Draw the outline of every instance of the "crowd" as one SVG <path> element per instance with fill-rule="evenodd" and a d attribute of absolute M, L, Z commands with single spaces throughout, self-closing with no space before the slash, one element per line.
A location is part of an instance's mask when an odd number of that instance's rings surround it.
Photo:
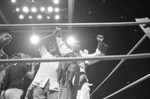
<path fill-rule="evenodd" d="M 21 99 L 22 94 L 24 93 L 23 90 L 23 81 L 25 76 L 31 79 L 33 79 L 27 90 L 26 94 L 25 99 L 90 99 L 90 86 L 86 72 L 86 68 L 99 61 L 100 60 L 85 60 L 85 61 L 53 62 L 30 63 L 1 63 L 0 66 L 0 90 L 1 94 L 0 99 Z M 53 32 L 53 38 L 55 38 L 56 45 L 50 42 L 47 42 L 47 40 L 42 40 L 40 43 L 39 48 L 39 52 L 42 59 L 52 59 L 62 57 L 87 57 L 104 56 L 108 47 L 108 45 L 103 42 L 104 38 L 102 35 L 97 35 L 96 39 L 98 43 L 97 42 L 97 47 L 94 53 L 90 54 L 88 50 L 87 49 L 81 50 L 81 46 L 80 46 L 79 42 L 76 42 L 72 45 L 68 45 L 64 42 L 62 33 L 61 32 L 61 28 L 56 28 Z M 8 55 L 4 53 L 3 48 L 10 42 L 12 38 L 10 34 L 6 33 L 1 33 L 0 36 L 0 59 L 13 59 L 34 58 L 30 56 L 23 53 L 16 53 L 8 57 Z M 35 68 L 38 64 L 39 66 L 38 70 L 35 74 Z M 56 49 L 59 49 L 58 53 L 55 53 Z M 51 37 L 47 38 L 45 39 L 51 39 Z"/>

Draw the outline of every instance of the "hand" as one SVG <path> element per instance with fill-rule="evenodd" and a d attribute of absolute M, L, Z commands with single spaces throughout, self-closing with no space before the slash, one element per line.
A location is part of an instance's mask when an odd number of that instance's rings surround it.
<path fill-rule="evenodd" d="M 61 30 L 61 28 L 60 27 L 56 27 L 56 30 Z"/>
<path fill-rule="evenodd" d="M 31 62 L 32 69 L 34 69 L 35 71 L 36 66 L 40 63 L 34 63 L 36 62 L 32 63 Z"/>
<path fill-rule="evenodd" d="M 33 95 L 33 90 L 28 90 L 26 94 L 25 99 L 32 99 Z"/>
<path fill-rule="evenodd" d="M 61 28 L 56 27 L 56 28 L 53 33 L 53 35 L 57 36 L 58 37 L 62 37 L 61 30 Z"/>
<path fill-rule="evenodd" d="M 91 83 L 87 84 L 90 86 L 93 86 L 93 84 Z"/>
<path fill-rule="evenodd" d="M 99 49 L 102 53 L 106 53 L 106 52 L 108 49 L 108 45 L 107 44 L 103 42 L 99 42 L 98 45 L 98 51 Z"/>
<path fill-rule="evenodd" d="M 40 63 L 33 62 L 35 63 L 31 63 L 32 66 L 35 66 L 39 64 Z"/>
<path fill-rule="evenodd" d="M 99 41 L 103 41 L 104 39 L 103 35 L 97 35 L 96 39 Z"/>

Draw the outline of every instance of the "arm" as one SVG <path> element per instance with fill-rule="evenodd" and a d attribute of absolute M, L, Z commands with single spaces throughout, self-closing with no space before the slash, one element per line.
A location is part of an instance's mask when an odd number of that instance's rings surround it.
<path fill-rule="evenodd" d="M 101 53 L 101 50 L 100 52 L 97 48 L 95 52 L 96 53 L 91 54 L 87 54 L 86 52 L 86 54 L 82 51 L 80 51 L 80 52 L 83 58 L 84 57 L 91 57 L 100 56 L 104 56 L 105 54 L 106 53 Z M 100 61 L 101 60 L 85 60 L 85 64 L 88 66 Z"/>
<path fill-rule="evenodd" d="M 33 97 L 32 98 L 33 94 L 34 88 L 36 88 L 36 85 L 35 85 L 31 83 L 26 92 L 25 99 L 32 99 Z"/>
<path fill-rule="evenodd" d="M 104 38 L 102 35 L 97 35 L 96 40 L 97 38 L 98 43 L 97 48 L 95 52 L 96 53 L 90 54 L 86 55 L 89 57 L 101 56 L 104 56 L 108 48 L 108 45 L 107 44 L 103 42 Z M 90 65 L 95 63 L 101 60 L 93 60 L 95 61 L 91 60 L 93 61 L 85 61 L 85 64 Z"/>
<path fill-rule="evenodd" d="M 98 42 L 97 48 L 100 52 L 101 50 L 101 53 L 106 53 L 106 52 L 108 49 L 108 45 L 107 44 L 103 42 L 104 38 L 102 35 L 97 35 L 97 38 L 96 38 Z"/>
<path fill-rule="evenodd" d="M 101 60 L 87 60 L 89 61 L 85 61 L 85 63 L 87 66 L 91 65 L 100 61 Z M 98 56 L 104 56 L 106 54 L 102 53 L 97 54 L 99 55 L 95 55 Z M 96 57 L 92 55 L 91 57 Z"/>
<path fill-rule="evenodd" d="M 5 70 L 1 70 L 3 71 L 0 71 L 0 82 L 2 82 L 5 75 L 6 75 L 6 71 Z"/>
<path fill-rule="evenodd" d="M 34 78 L 35 70 L 35 65 L 36 67 L 37 63 L 31 63 L 31 71 L 28 71 L 25 76 L 29 78 L 29 79 L 33 79 Z"/>
<path fill-rule="evenodd" d="M 64 56 L 65 56 L 70 53 L 73 53 L 73 51 L 69 48 L 68 47 L 64 41 L 63 40 L 62 34 L 61 33 L 61 29 L 59 28 L 54 31 L 57 45 L 61 55 Z"/>

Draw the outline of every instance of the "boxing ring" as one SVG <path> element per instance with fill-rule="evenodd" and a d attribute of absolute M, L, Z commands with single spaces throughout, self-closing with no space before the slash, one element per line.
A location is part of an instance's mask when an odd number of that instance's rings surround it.
<path fill-rule="evenodd" d="M 54 59 L 43 59 L 39 58 L 25 59 L 2 59 L 1 58 L 0 63 L 7 63 L 24 62 L 51 62 L 62 61 L 62 62 L 66 61 L 70 61 L 87 60 L 121 60 L 118 64 L 106 78 L 99 84 L 93 92 L 91 92 L 91 95 L 93 95 L 103 84 L 121 65 L 126 59 L 135 59 L 150 58 L 150 53 L 148 53 L 132 54 L 132 53 L 144 40 L 147 36 L 150 38 L 150 27 L 144 27 L 148 24 L 150 24 L 150 20 L 148 18 L 144 18 L 142 19 L 136 19 L 136 21 L 134 22 L 120 22 L 96 23 L 57 23 L 35 24 L 0 24 L 0 28 L 6 28 L 15 27 L 19 28 L 22 27 L 26 28 L 35 27 L 66 27 L 70 26 L 77 27 L 98 27 L 115 26 L 128 26 L 139 25 L 141 29 L 142 29 L 145 34 L 133 48 L 125 55 L 108 55 L 104 56 L 88 57 L 72 57 L 68 58 L 66 57 L 64 58 L 62 57 Z M 103 98 L 103 99 L 107 99 L 129 88 L 141 82 L 150 77 L 150 74 L 149 74 L 145 76 L 128 85 L 113 93 Z"/>

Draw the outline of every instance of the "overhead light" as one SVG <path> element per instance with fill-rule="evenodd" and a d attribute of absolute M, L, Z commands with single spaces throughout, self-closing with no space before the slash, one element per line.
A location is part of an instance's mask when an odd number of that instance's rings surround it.
<path fill-rule="evenodd" d="M 53 0 L 54 4 L 58 4 L 59 2 L 59 0 Z"/>
<path fill-rule="evenodd" d="M 47 16 L 47 19 L 50 19 L 50 16 Z"/>
<path fill-rule="evenodd" d="M 25 6 L 22 8 L 23 12 L 27 13 L 29 10 L 30 9 L 26 6 Z"/>
<path fill-rule="evenodd" d="M 37 8 L 33 7 L 32 6 L 31 10 L 33 13 L 37 12 Z"/>
<path fill-rule="evenodd" d="M 38 44 L 39 40 L 39 37 L 36 35 L 32 35 L 34 36 L 31 36 L 30 40 L 32 44 Z"/>
<path fill-rule="evenodd" d="M 41 12 L 44 12 L 46 10 L 44 9 L 46 8 L 42 7 L 40 8 Z"/>
<path fill-rule="evenodd" d="M 11 0 L 12 3 L 16 3 L 16 0 Z"/>
<path fill-rule="evenodd" d="M 24 16 L 23 15 L 19 15 L 19 19 L 22 19 L 20 20 L 24 19 Z"/>
<path fill-rule="evenodd" d="M 19 12 L 20 10 L 20 8 L 16 8 L 16 12 Z"/>
<path fill-rule="evenodd" d="M 37 17 L 38 19 L 42 19 L 42 15 L 38 15 Z"/>
<path fill-rule="evenodd" d="M 26 0 L 29 2 L 33 2 L 31 3 L 35 2 L 38 2 L 38 0 Z"/>
<path fill-rule="evenodd" d="M 70 45 L 72 45 L 76 43 L 77 42 L 75 38 L 71 36 L 69 38 L 68 36 L 67 43 Z"/>
<path fill-rule="evenodd" d="M 49 12 L 53 12 L 53 8 L 52 7 L 48 7 L 47 10 Z"/>
<path fill-rule="evenodd" d="M 29 15 L 29 19 L 32 19 L 34 17 L 30 16 Z"/>
<path fill-rule="evenodd" d="M 59 8 L 55 8 L 54 10 L 55 12 L 59 12 L 61 10 Z"/>
<path fill-rule="evenodd" d="M 55 15 L 55 19 L 58 20 L 60 19 L 60 16 L 59 15 Z"/>

